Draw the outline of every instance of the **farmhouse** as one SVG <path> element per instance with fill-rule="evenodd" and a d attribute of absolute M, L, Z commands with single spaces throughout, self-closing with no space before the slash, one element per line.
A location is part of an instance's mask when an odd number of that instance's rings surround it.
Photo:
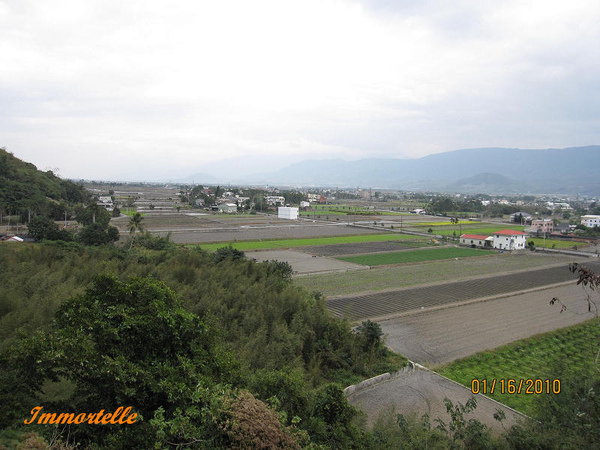
<path fill-rule="evenodd" d="M 284 205 L 285 203 L 285 197 L 281 196 L 266 196 L 265 199 L 268 205 L 272 205 L 274 206 L 278 204 Z"/>
<path fill-rule="evenodd" d="M 298 220 L 299 208 L 295 207 L 278 207 L 278 218 L 293 220 Z"/>
<path fill-rule="evenodd" d="M 550 235 L 554 230 L 554 224 L 552 219 L 537 219 L 532 221 L 531 226 L 531 232 L 539 235 L 543 234 Z"/>
<path fill-rule="evenodd" d="M 497 249 L 506 250 L 517 250 L 526 248 L 526 233 L 521 231 L 512 230 L 506 229 L 508 230 L 503 230 L 497 231 L 493 233 L 493 247 Z"/>
<path fill-rule="evenodd" d="M 600 215 L 583 215 L 585 216 L 581 216 L 581 224 L 589 228 L 591 228 L 595 226 L 599 226 L 600 228 Z"/>
<path fill-rule="evenodd" d="M 493 244 L 493 238 L 489 236 L 482 235 L 468 234 L 464 234 L 460 236 L 460 244 L 469 246 L 473 247 L 484 248 L 491 248 Z"/>
<path fill-rule="evenodd" d="M 237 211 L 237 205 L 232 203 L 225 203 L 218 205 L 218 211 L 221 213 L 236 213 Z"/>
<path fill-rule="evenodd" d="M 527 233 L 514 230 L 501 230 L 495 232 L 490 236 L 470 234 L 464 234 L 460 236 L 460 244 L 472 247 L 485 248 L 493 248 L 503 250 L 518 250 L 526 248 L 526 239 Z"/>

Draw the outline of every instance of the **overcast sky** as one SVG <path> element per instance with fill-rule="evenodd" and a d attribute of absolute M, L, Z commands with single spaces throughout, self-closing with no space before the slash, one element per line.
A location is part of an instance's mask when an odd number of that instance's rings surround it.
<path fill-rule="evenodd" d="M 463 148 L 498 146 L 528 148 L 567 147 L 600 143 L 600 2 L 596 0 L 485 1 L 217 0 L 174 1 L 72 0 L 0 0 L 0 145 L 43 170 L 53 168 L 63 177 L 97 179 L 173 179 L 208 170 L 223 171 L 228 164 L 212 164 L 225 159 L 238 159 L 246 171 L 269 170 L 302 159 L 383 157 L 410 158 Z"/>

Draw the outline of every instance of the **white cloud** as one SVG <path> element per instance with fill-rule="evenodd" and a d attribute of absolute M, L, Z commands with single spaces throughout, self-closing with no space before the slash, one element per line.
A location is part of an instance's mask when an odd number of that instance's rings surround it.
<path fill-rule="evenodd" d="M 248 155 L 280 155 L 281 162 L 306 157 L 422 156 L 429 153 L 473 146 L 567 146 L 598 143 L 598 108 L 590 105 L 597 96 L 600 66 L 600 4 L 594 1 L 425 2 L 415 3 L 337 0 L 184 1 L 172 3 L 155 0 L 125 2 L 112 0 L 39 2 L 0 0 L 0 100 L 5 107 L 0 113 L 0 144 L 41 166 L 61 167 L 63 176 L 107 178 L 123 173 L 120 166 L 138 167 L 140 179 L 149 173 L 180 172 L 183 160 L 189 170 L 217 160 Z M 90 164 L 100 152 L 109 163 Z"/>

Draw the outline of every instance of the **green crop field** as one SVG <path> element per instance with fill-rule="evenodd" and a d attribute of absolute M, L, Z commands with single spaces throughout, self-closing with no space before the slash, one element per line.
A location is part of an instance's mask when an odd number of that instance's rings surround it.
<path fill-rule="evenodd" d="M 502 386 L 498 380 L 516 379 L 515 389 L 519 388 L 520 380 L 537 379 L 550 380 L 550 388 L 556 387 L 551 384 L 557 377 L 555 369 L 559 362 L 570 371 L 576 372 L 593 366 L 600 338 L 600 329 L 597 318 L 585 323 L 536 336 L 501 347 L 493 351 L 483 352 L 462 360 L 456 361 L 438 370 L 440 374 L 458 382 L 470 389 L 474 378 L 480 380 L 478 388 L 483 389 L 482 379 L 486 379 L 488 396 L 526 414 L 533 414 L 534 396 L 548 394 L 525 394 L 528 383 L 524 382 L 521 393 L 505 393 L 509 389 L 507 380 L 504 384 L 505 394 L 500 393 Z M 494 394 L 489 394 L 494 378 L 496 381 Z M 545 382 L 543 386 L 544 392 L 547 387 Z"/>
<path fill-rule="evenodd" d="M 314 216 L 318 216 L 320 217 L 330 215 L 338 216 L 355 215 L 382 216 L 407 216 L 411 214 L 407 213 L 388 211 L 379 211 L 375 210 L 355 209 L 318 209 L 316 210 L 314 209 L 310 211 L 301 211 L 298 213 L 302 216 L 306 216 L 310 217 Z"/>
<path fill-rule="evenodd" d="M 470 258 L 457 261 L 453 260 L 434 261 L 417 265 L 379 266 L 371 270 L 356 271 L 343 273 L 311 275 L 297 278 L 296 283 L 310 290 L 318 291 L 327 296 L 356 294 L 357 293 L 415 286 L 434 282 L 455 281 L 474 276 L 494 275 L 508 271 L 516 271 L 542 267 L 548 265 L 563 263 L 565 267 L 572 261 L 572 257 L 555 254 L 550 255 L 530 252 L 499 253 L 492 258 Z"/>
<path fill-rule="evenodd" d="M 577 246 L 582 246 L 589 245 L 585 242 L 573 242 L 560 240 L 539 238 L 528 238 L 526 242 L 533 240 L 536 247 L 545 248 L 567 249 L 571 249 Z"/>
<path fill-rule="evenodd" d="M 371 266 L 429 261 L 447 259 L 469 257 L 490 255 L 495 254 L 495 252 L 483 250 L 467 248 L 439 248 L 376 254 L 342 257 L 336 258 L 344 261 Z"/>
<path fill-rule="evenodd" d="M 350 214 L 352 214 L 352 212 L 348 211 L 349 212 L 334 210 L 327 210 L 323 209 L 323 210 L 304 211 L 300 211 L 299 214 L 301 216 L 320 216 L 318 217 L 330 215 L 343 216 Z"/>
<path fill-rule="evenodd" d="M 243 241 L 230 243 L 234 248 L 242 251 L 262 249 L 293 248 L 293 247 L 310 246 L 369 242 L 380 242 L 400 240 L 405 240 L 417 242 L 425 242 L 427 238 L 421 238 L 416 236 L 403 234 L 372 234 L 368 235 L 358 235 L 331 237 L 315 238 L 288 239 L 253 241 Z M 219 248 L 228 245 L 227 243 L 213 243 L 209 244 L 202 244 L 201 248 L 208 251 L 214 251 Z"/>
<path fill-rule="evenodd" d="M 446 226 L 442 227 L 432 227 L 432 234 L 437 234 L 445 236 L 451 236 L 455 231 L 457 236 L 462 233 L 485 235 L 492 235 L 495 231 L 499 231 L 505 229 L 510 229 L 518 231 L 523 231 L 524 227 L 522 226 L 511 227 L 507 225 L 504 226 L 500 225 L 494 227 L 490 226 L 484 226 L 480 225 L 472 226 L 466 226 L 464 225 L 461 227 L 455 225 L 451 227 Z"/>

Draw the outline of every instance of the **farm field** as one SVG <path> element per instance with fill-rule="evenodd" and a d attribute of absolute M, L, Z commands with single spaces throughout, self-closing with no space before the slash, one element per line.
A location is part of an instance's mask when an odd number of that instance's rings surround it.
<path fill-rule="evenodd" d="M 584 322 L 594 316 L 587 309 L 584 300 L 584 290 L 574 284 L 539 291 L 432 311 L 420 312 L 380 322 L 388 346 L 412 360 L 433 368 L 466 357 L 542 333 Z M 432 412 L 432 420 L 437 413 L 444 417 L 443 398 L 447 396 L 464 404 L 466 398 L 470 397 L 470 379 L 469 389 L 461 388 L 456 392 L 430 372 L 414 371 L 413 372 L 371 387 L 363 392 L 362 398 L 352 396 L 348 399 L 366 412 L 370 423 L 385 409 L 393 404 L 399 412 L 422 414 Z M 562 298 L 568 306 L 568 311 L 560 315 L 558 308 L 549 306 L 547 301 L 554 296 Z M 503 376 L 503 373 L 473 373 L 473 378 Z M 537 377 L 553 376 L 540 370 L 532 373 Z M 478 417 L 491 416 L 478 408 Z M 482 396 L 477 399 L 482 406 L 488 402 Z"/>
<path fill-rule="evenodd" d="M 414 250 L 410 251 L 386 253 L 353 256 L 339 257 L 338 259 L 349 262 L 371 266 L 405 263 L 411 263 L 428 261 L 445 259 L 474 257 L 494 255 L 497 252 L 467 248 L 443 247 L 445 248 Z"/>
<path fill-rule="evenodd" d="M 339 295 L 345 295 L 394 289 L 433 283 L 455 281 L 475 276 L 495 275 L 511 271 L 517 271 L 554 265 L 561 265 L 565 268 L 568 263 L 573 261 L 573 257 L 555 254 L 550 255 L 528 252 L 511 254 L 507 253 L 497 255 L 493 258 L 469 258 L 456 261 L 436 261 L 414 265 L 392 266 L 379 266 L 370 270 L 350 274 L 342 273 L 317 275 L 295 278 L 296 283 L 310 290 L 318 291 L 327 297 Z"/>
<path fill-rule="evenodd" d="M 535 237 L 537 238 L 528 238 L 527 242 L 533 240 L 536 247 L 545 248 L 567 249 L 571 249 L 574 247 L 579 247 L 589 245 L 585 242 L 573 242 L 554 239 L 544 239 Z"/>
<path fill-rule="evenodd" d="M 166 229 L 154 232 L 154 234 L 164 235 L 169 231 L 173 231 L 172 240 L 179 244 L 204 244 L 217 243 L 221 246 L 236 242 L 261 241 L 307 239 L 330 237 L 365 235 L 380 235 L 382 231 L 364 228 L 333 224 L 309 223 L 291 224 L 287 223 L 274 223 L 262 225 L 242 225 L 234 223 L 228 226 L 221 225 L 203 229 L 192 228 L 175 231 L 171 229 Z"/>
<path fill-rule="evenodd" d="M 338 317 L 346 316 L 353 321 L 358 321 L 388 316 L 396 314 L 485 297 L 501 295 L 549 285 L 564 282 L 576 280 L 576 276 L 565 266 L 526 271 L 503 275 L 411 288 L 368 294 L 331 298 L 327 300 L 327 307 Z M 597 271 L 598 263 L 591 264 L 587 266 Z"/>
<path fill-rule="evenodd" d="M 314 257 L 309 254 L 297 251 L 282 249 L 275 249 L 271 250 L 250 251 L 246 253 L 246 257 L 254 259 L 259 262 L 270 260 L 284 261 L 291 265 L 295 274 L 299 275 L 315 273 L 323 273 L 357 271 L 361 271 L 368 270 L 368 267 L 350 263 L 335 259 L 318 257 Z"/>
<path fill-rule="evenodd" d="M 504 229 L 513 229 L 519 231 L 523 231 L 524 227 L 522 226 L 517 226 L 513 227 L 508 224 L 500 224 L 496 226 L 483 226 L 479 224 L 472 227 L 462 226 L 463 227 L 453 226 L 446 226 L 442 227 L 430 226 L 433 235 L 434 234 L 445 236 L 452 236 L 455 232 L 457 237 L 462 233 L 486 235 L 492 235 L 496 231 Z M 423 232 L 425 230 L 421 229 L 417 231 Z M 421 228 L 427 228 L 426 226 Z"/>
<path fill-rule="evenodd" d="M 313 238 L 285 239 L 279 239 L 255 241 L 243 241 L 231 242 L 231 246 L 241 251 L 263 249 L 290 248 L 308 246 L 320 246 L 340 244 L 347 244 L 377 242 L 400 241 L 411 241 L 416 242 L 420 241 L 427 242 L 426 238 L 424 239 L 410 235 L 395 233 L 397 234 L 388 234 L 377 233 L 373 234 Z M 218 248 L 228 245 L 227 243 L 202 244 L 202 248 L 208 251 L 214 251 Z"/>
<path fill-rule="evenodd" d="M 393 241 L 373 242 L 366 242 L 326 245 L 298 247 L 298 250 L 302 252 L 320 256 L 334 257 L 339 256 L 393 251 L 404 250 L 404 251 L 422 247 L 435 245 L 425 240 L 397 240 Z"/>
<path fill-rule="evenodd" d="M 550 379 L 550 389 L 557 388 L 551 384 L 558 376 L 555 371 L 558 363 L 568 367 L 569 371 L 582 372 L 591 367 L 598 351 L 597 344 L 600 340 L 600 329 L 596 318 L 587 322 L 515 342 L 487 352 L 478 353 L 468 358 L 456 361 L 439 369 L 439 373 L 470 388 L 473 379 L 486 379 L 488 390 L 487 396 L 529 415 L 533 413 L 534 395 L 525 393 L 527 386 L 523 386 L 520 393 L 501 393 L 502 387 L 496 383 L 494 393 L 489 393 L 494 379 L 515 380 L 518 388 L 520 380 L 535 379 Z M 546 389 L 546 385 L 538 386 L 538 390 Z M 479 388 L 483 390 L 483 384 L 479 382 Z M 531 391 L 535 392 L 535 385 Z M 504 389 L 508 388 L 505 383 Z"/>

